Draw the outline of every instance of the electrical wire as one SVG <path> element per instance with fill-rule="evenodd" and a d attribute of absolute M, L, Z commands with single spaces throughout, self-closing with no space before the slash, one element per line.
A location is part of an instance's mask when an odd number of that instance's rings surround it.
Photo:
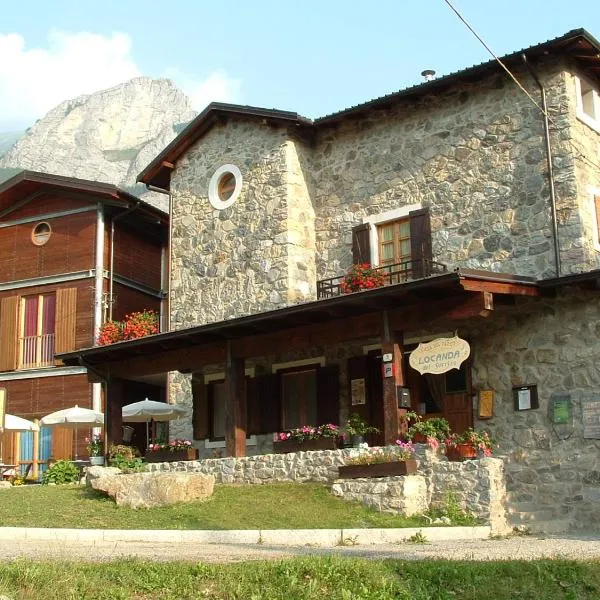
<path fill-rule="evenodd" d="M 537 108 L 543 115 L 547 117 L 549 122 L 553 127 L 558 128 L 558 126 L 551 117 L 530 94 L 511 71 L 493 51 L 483 39 L 468 22 L 465 18 L 452 3 L 450 0 L 443 0 L 447 5 L 456 15 L 502 68 L 519 88 Z M 567 140 L 568 142 L 578 155 L 576 157 L 586 162 L 593 167 L 600 170 L 600 163 L 597 163 L 588 157 L 576 143 L 572 140 Z"/>

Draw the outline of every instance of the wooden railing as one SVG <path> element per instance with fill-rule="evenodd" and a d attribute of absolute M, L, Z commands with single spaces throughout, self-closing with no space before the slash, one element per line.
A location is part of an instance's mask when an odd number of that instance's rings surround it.
<path fill-rule="evenodd" d="M 28 336 L 20 338 L 20 368 L 33 368 L 50 366 L 54 366 L 55 344 L 55 334 L 46 334 L 38 336 Z"/>
<path fill-rule="evenodd" d="M 385 285 L 392 285 L 443 273 L 447 271 L 446 265 L 434 261 L 424 260 L 412 260 L 374 268 L 373 271 L 384 275 Z M 341 285 L 346 275 L 336 277 L 317 281 L 317 299 L 329 298 L 341 295 L 342 291 Z"/>

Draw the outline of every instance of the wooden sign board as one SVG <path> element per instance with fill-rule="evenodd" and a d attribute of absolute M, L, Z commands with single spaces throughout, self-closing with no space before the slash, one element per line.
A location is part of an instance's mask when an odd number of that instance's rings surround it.
<path fill-rule="evenodd" d="M 488 389 L 486 390 L 480 390 L 478 396 L 479 396 L 479 400 L 478 404 L 479 408 L 478 417 L 480 419 L 489 419 L 493 417 L 494 401 L 494 390 Z"/>
<path fill-rule="evenodd" d="M 409 365 L 421 374 L 429 373 L 436 374 L 441 374 L 449 371 L 453 369 L 459 369 L 461 364 L 470 356 L 470 347 L 467 341 L 456 336 L 449 338 L 439 338 L 427 343 L 420 343 L 416 349 L 411 352 L 409 359 Z"/>

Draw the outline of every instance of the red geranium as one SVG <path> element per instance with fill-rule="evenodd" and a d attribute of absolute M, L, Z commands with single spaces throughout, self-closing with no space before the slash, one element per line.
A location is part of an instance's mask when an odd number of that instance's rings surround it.
<path fill-rule="evenodd" d="M 374 268 L 368 263 L 354 264 L 340 284 L 340 288 L 341 292 L 346 294 L 363 290 L 381 287 L 386 284 L 386 274 L 382 271 Z"/>

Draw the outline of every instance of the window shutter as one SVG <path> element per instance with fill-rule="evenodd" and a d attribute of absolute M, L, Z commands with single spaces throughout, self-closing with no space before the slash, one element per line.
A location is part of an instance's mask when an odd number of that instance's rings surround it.
<path fill-rule="evenodd" d="M 425 208 L 409 212 L 410 222 L 410 231 L 411 251 L 412 271 L 414 279 L 425 277 L 431 274 L 432 251 L 431 234 L 430 214 L 428 208 Z"/>
<path fill-rule="evenodd" d="M 247 435 L 255 435 L 259 433 L 260 427 L 260 407 L 258 397 L 258 387 L 256 383 L 256 378 L 247 378 L 246 381 L 247 407 Z"/>
<path fill-rule="evenodd" d="M 7 464 L 16 464 L 20 457 L 17 452 L 17 433 L 12 431 L 6 430 L 3 434 L 3 461 Z"/>
<path fill-rule="evenodd" d="M 68 352 L 75 350 L 76 315 L 77 311 L 77 288 L 65 288 L 56 290 L 56 311 L 55 352 L 58 354 Z"/>
<path fill-rule="evenodd" d="M 69 428 L 58 426 L 54 426 L 52 432 L 52 457 L 56 460 L 68 460 L 72 458 L 73 442 L 73 430 Z"/>
<path fill-rule="evenodd" d="M 202 440 L 209 437 L 209 421 L 208 398 L 208 387 L 203 380 L 192 380 L 192 393 L 193 401 L 192 414 L 193 440 Z"/>
<path fill-rule="evenodd" d="M 256 380 L 258 403 L 259 422 L 258 433 L 263 434 L 274 433 L 279 431 L 281 422 L 281 379 L 279 373 L 257 376 Z"/>
<path fill-rule="evenodd" d="M 6 371 L 15 370 L 17 366 L 18 330 L 18 318 L 19 296 L 11 296 L 2 299 L 0 307 L 0 371 Z"/>
<path fill-rule="evenodd" d="M 329 365 L 331 366 L 320 367 L 317 371 L 317 420 L 318 424 L 325 424 L 327 423 L 338 424 L 340 419 L 339 412 L 339 369 L 338 365 Z"/>
<path fill-rule="evenodd" d="M 368 223 L 359 225 L 352 228 L 352 246 L 353 264 L 371 263 L 370 240 L 370 226 Z"/>

